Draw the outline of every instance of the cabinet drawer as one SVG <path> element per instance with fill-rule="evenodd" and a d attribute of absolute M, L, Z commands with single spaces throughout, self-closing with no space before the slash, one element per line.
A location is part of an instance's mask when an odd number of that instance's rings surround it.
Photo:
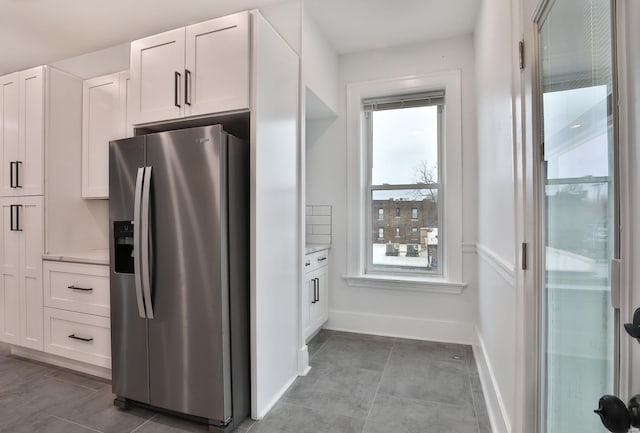
<path fill-rule="evenodd" d="M 107 368 L 111 368 L 110 327 L 110 322 L 109 318 L 50 308 L 44 308 L 44 348 L 45 352 Z"/>
<path fill-rule="evenodd" d="M 305 255 L 304 262 L 304 272 L 310 272 L 322 267 L 328 265 L 328 254 L 329 254 L 328 250 L 324 250 Z"/>
<path fill-rule="evenodd" d="M 45 261 L 43 265 L 45 297 L 44 306 L 109 317 L 110 309 L 109 266 Z"/>

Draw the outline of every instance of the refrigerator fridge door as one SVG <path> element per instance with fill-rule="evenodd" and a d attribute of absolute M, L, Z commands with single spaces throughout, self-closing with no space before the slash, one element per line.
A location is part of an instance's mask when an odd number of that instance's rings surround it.
<path fill-rule="evenodd" d="M 228 248 L 227 219 L 227 136 L 219 125 L 147 135 L 146 166 L 152 168 L 150 198 L 150 259 L 153 318 L 148 319 L 149 351 L 150 405 L 209 419 L 211 424 L 224 425 L 232 416 L 229 325 Z"/>
<path fill-rule="evenodd" d="M 133 262 L 136 258 L 133 249 L 133 237 L 134 211 L 136 200 L 136 190 L 140 193 L 141 186 L 138 168 L 144 167 L 145 145 L 145 137 L 136 137 L 110 142 L 109 157 L 110 174 L 109 181 L 110 193 L 109 210 L 110 232 L 110 263 L 112 355 L 112 389 L 114 394 L 145 403 L 149 402 L 148 360 L 147 347 L 147 320 L 143 317 L 144 311 L 140 303 L 140 291 L 136 289 L 136 285 Z"/>

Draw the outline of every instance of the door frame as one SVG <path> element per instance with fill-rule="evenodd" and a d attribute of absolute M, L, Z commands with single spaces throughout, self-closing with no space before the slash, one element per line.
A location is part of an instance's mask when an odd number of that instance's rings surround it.
<path fill-rule="evenodd" d="M 541 22 L 556 0 L 519 0 L 512 7 L 512 33 L 516 46 L 520 40 L 524 43 L 524 68 L 514 65 L 513 97 L 514 115 L 514 160 L 516 187 L 516 249 L 519 259 L 518 265 L 526 260 L 526 270 L 516 267 L 517 314 L 521 319 L 518 323 L 517 336 L 518 346 L 516 388 L 517 402 L 513 430 L 525 433 L 539 433 L 542 407 L 540 381 L 543 372 L 539 361 L 542 348 L 541 317 L 542 307 L 542 259 L 541 183 L 542 140 L 541 131 L 542 111 L 539 67 L 540 63 L 538 30 Z M 614 224 L 618 223 L 619 227 L 631 227 L 628 155 L 628 141 L 621 126 L 626 120 L 624 109 L 620 104 L 620 94 L 625 77 L 621 74 L 624 57 L 619 55 L 625 46 L 623 21 L 624 9 L 620 4 L 627 0 L 611 0 L 613 84 L 614 110 L 614 162 L 616 193 L 614 204 L 617 208 Z M 621 323 L 629 319 L 631 294 L 625 288 L 630 286 L 630 247 L 628 237 L 621 237 L 616 230 L 615 253 L 621 260 L 620 281 L 620 309 L 615 312 L 615 349 L 618 353 L 616 392 L 625 400 L 629 394 L 630 338 L 620 338 Z M 527 257 L 523 259 L 520 245 L 527 243 Z"/>

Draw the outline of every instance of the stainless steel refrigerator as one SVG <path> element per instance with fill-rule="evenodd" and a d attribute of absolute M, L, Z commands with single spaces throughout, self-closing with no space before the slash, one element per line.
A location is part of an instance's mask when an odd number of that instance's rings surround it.
<path fill-rule="evenodd" d="M 209 424 L 211 431 L 230 431 L 249 414 L 249 333 L 248 329 L 249 217 L 248 144 L 224 132 L 220 125 L 215 125 L 142 135 L 110 142 L 109 152 L 112 369 L 114 404 L 121 407 L 136 403 L 184 415 Z"/>

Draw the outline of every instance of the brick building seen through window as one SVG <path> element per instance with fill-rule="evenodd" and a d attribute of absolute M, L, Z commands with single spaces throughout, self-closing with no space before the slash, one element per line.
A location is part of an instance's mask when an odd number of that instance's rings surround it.
<path fill-rule="evenodd" d="M 412 244 L 419 245 L 421 251 L 428 250 L 430 256 L 437 257 L 437 248 L 438 216 L 437 203 L 429 197 L 425 197 L 414 200 L 402 199 L 372 200 L 372 206 L 378 218 L 373 228 L 374 232 L 372 237 L 374 244 Z"/>

